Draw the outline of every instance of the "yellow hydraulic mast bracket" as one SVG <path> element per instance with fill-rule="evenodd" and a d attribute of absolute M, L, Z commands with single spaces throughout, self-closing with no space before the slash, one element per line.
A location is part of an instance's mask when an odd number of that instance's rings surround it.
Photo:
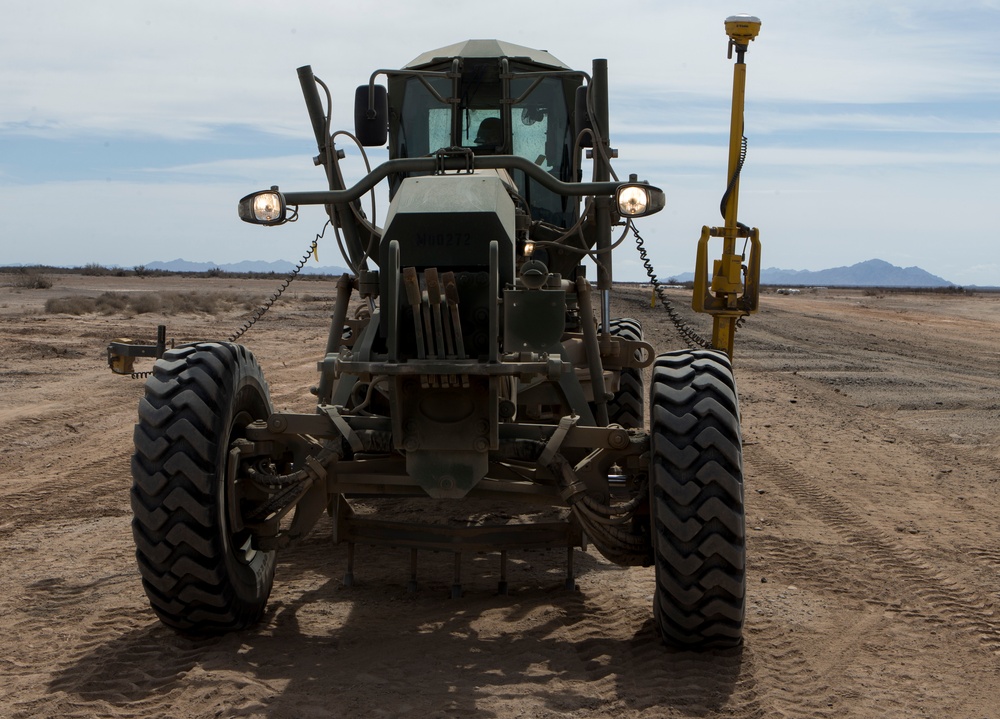
<path fill-rule="evenodd" d="M 698 246 L 692 307 L 695 311 L 707 313 L 713 316 L 712 346 L 725 351 L 732 359 L 736 324 L 740 317 L 757 311 L 759 296 L 760 242 L 758 228 L 747 228 L 738 222 L 739 173 L 743 157 L 743 122 L 746 74 L 745 56 L 749 43 L 758 35 L 761 23 L 757 17 L 746 15 L 734 15 L 726 19 L 725 26 L 729 41 L 729 58 L 736 50 L 737 58 L 734 69 L 728 172 L 727 176 L 730 180 L 724 212 L 725 224 L 723 228 L 703 227 Z M 708 244 L 711 237 L 723 238 L 722 258 L 714 261 L 710 283 L 708 269 Z M 737 239 L 748 241 L 750 252 L 748 259 L 742 252 L 737 253 Z"/>
<path fill-rule="evenodd" d="M 759 305 L 760 248 L 759 229 L 737 228 L 736 237 L 746 239 L 749 251 L 748 255 L 724 252 L 722 258 L 714 260 L 712 274 L 708 272 L 710 238 L 726 237 L 726 228 L 704 226 L 698 243 L 692 301 L 692 307 L 695 311 L 713 315 L 713 347 L 725 350 L 732 359 L 735 324 L 740 317 L 757 312 Z"/>
<path fill-rule="evenodd" d="M 757 312 L 759 300 L 760 244 L 758 228 L 746 229 L 738 228 L 738 237 L 748 240 L 749 255 L 744 266 L 744 254 L 724 253 L 722 259 L 714 260 L 711 281 L 708 272 L 708 246 L 711 238 L 725 237 L 726 228 L 704 226 L 698 243 L 693 297 L 692 301 L 693 309 L 699 312 L 718 314 L 736 313 L 737 316 Z"/>

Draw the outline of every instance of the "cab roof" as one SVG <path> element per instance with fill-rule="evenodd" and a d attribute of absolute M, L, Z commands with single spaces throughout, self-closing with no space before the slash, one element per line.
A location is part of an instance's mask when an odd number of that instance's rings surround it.
<path fill-rule="evenodd" d="M 510 58 L 548 67 L 569 70 L 569 67 L 546 51 L 533 49 L 494 39 L 471 39 L 426 52 L 405 65 L 403 69 L 417 69 L 456 58 Z"/>

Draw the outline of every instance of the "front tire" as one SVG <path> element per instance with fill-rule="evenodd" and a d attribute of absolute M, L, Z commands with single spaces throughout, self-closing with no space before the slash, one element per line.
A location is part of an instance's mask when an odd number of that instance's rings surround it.
<path fill-rule="evenodd" d="M 256 550 L 249 532 L 231 530 L 228 515 L 231 489 L 227 487 L 226 470 L 230 445 L 252 421 L 267 418 L 272 410 L 266 383 L 254 356 L 243 346 L 227 343 L 203 343 L 170 350 L 155 364 L 139 406 L 139 421 L 134 430 L 133 481 L 131 500 L 134 516 L 132 527 L 142 584 L 153 609 L 163 623 L 179 631 L 194 634 L 219 633 L 249 627 L 261 618 L 273 583 L 275 553 Z"/>
<path fill-rule="evenodd" d="M 703 350 L 684 350 L 660 355 L 654 363 L 651 390 L 651 425 L 652 453 L 650 486 L 651 524 L 656 578 L 654 612 L 660 633 L 666 645 L 689 649 L 736 646 L 741 642 L 745 605 L 745 527 L 741 435 L 738 401 L 731 365 L 725 354 Z"/>
<path fill-rule="evenodd" d="M 607 406 L 610 423 L 616 423 L 627 429 L 641 429 L 644 425 L 643 409 L 644 405 L 644 382 L 641 368 L 626 367 L 620 371 L 619 389 L 608 402 Z M 643 337 L 641 323 L 631 318 L 612 318 L 609 323 L 610 334 L 630 341 L 641 341 Z"/>

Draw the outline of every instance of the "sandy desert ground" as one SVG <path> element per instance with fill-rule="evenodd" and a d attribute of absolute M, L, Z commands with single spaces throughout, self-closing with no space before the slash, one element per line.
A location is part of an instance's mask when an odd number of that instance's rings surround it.
<path fill-rule="evenodd" d="M 562 589 L 563 554 L 538 552 L 512 558 L 510 596 L 496 595 L 497 560 L 486 554 L 468 563 L 463 599 L 450 600 L 451 556 L 422 554 L 419 592 L 406 593 L 408 551 L 359 547 L 356 586 L 342 587 L 346 550 L 332 544 L 325 522 L 303 544 L 283 554 L 265 621 L 251 630 L 207 640 L 184 639 L 160 625 L 149 610 L 134 564 L 128 493 L 132 427 L 143 382 L 113 375 L 105 367 L 105 345 L 117 336 L 151 339 L 160 314 L 47 314 L 45 300 L 103 293 L 240 293 L 262 300 L 278 281 L 53 275 L 51 289 L 17 288 L 14 275 L 0 275 L 0 672 L 0 717 L 620 717 L 766 717 L 995 718 L 1000 711 L 1000 295 L 880 294 L 830 289 L 790 296 L 769 295 L 737 338 L 737 378 L 741 391 L 747 476 L 749 589 L 745 643 L 740 649 L 697 654 L 666 650 L 655 639 L 651 615 L 652 569 L 618 569 L 593 552 L 577 556 L 578 592 Z M 244 338 L 266 369 L 276 407 L 309 412 L 316 360 L 324 345 L 334 283 L 302 280 Z M 238 324 L 245 310 L 235 306 L 215 314 L 192 313 L 166 318 L 169 336 L 182 340 L 226 338 Z M 639 318 L 660 352 L 681 346 L 660 308 L 650 309 L 648 290 L 631 289 L 615 298 L 615 314 Z M 683 310 L 686 295 L 672 290 Z"/>

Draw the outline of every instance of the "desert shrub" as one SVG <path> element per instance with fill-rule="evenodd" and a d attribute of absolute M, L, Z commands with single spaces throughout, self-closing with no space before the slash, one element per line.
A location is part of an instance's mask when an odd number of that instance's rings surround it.
<path fill-rule="evenodd" d="M 111 274 L 111 270 L 97 263 L 89 263 L 80 269 L 81 274 L 92 276 L 106 276 Z"/>
<path fill-rule="evenodd" d="M 150 293 L 142 293 L 131 300 L 131 309 L 137 314 L 143 314 L 160 311 L 162 307 L 162 301 L 156 294 Z"/>
<path fill-rule="evenodd" d="M 162 311 L 167 314 L 178 313 L 195 313 L 214 314 L 233 309 L 251 310 L 256 308 L 259 302 L 248 294 L 239 292 L 169 292 L 161 295 L 162 305 Z"/>
<path fill-rule="evenodd" d="M 189 305 L 187 311 L 197 313 L 214 314 L 219 310 L 220 300 L 219 296 L 214 293 L 209 294 L 203 293 L 192 293 L 186 295 Z"/>
<path fill-rule="evenodd" d="M 53 314 L 62 314 L 81 315 L 95 312 L 96 308 L 96 302 L 93 298 L 85 297 L 65 297 L 63 298 L 51 298 L 46 301 L 45 306 L 46 313 Z"/>
<path fill-rule="evenodd" d="M 12 284 L 14 287 L 28 289 L 47 289 L 52 287 L 52 282 L 47 277 L 36 270 L 27 268 L 20 268 L 15 274 L 15 278 Z"/>
<path fill-rule="evenodd" d="M 133 295 L 119 292 L 106 292 L 95 298 L 78 297 L 52 298 L 46 302 L 45 309 L 46 313 L 62 313 L 78 315 L 91 313 L 112 314 L 137 314 L 160 313 L 164 315 L 181 314 L 216 314 L 229 310 L 255 310 L 259 303 L 248 294 L 235 292 L 168 292 L 160 294 L 144 292 Z"/>
<path fill-rule="evenodd" d="M 215 314 L 218 304 L 215 294 L 197 293 L 170 292 L 161 295 L 161 309 L 166 314 L 199 313 Z"/>
<path fill-rule="evenodd" d="M 97 310 L 104 314 L 113 314 L 117 312 L 121 312 L 129 306 L 130 296 L 124 293 L 112 292 L 104 292 L 97 298 L 96 303 Z"/>

